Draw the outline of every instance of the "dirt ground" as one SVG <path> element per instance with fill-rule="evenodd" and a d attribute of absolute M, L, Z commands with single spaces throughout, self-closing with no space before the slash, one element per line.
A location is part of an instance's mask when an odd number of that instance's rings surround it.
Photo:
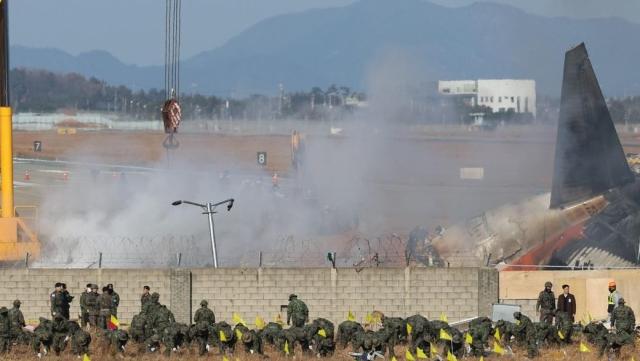
<path fill-rule="evenodd" d="M 591 352 L 587 353 L 579 353 L 579 341 L 575 341 L 572 345 L 561 348 L 553 349 L 549 348 L 541 350 L 541 355 L 534 360 L 553 361 L 569 360 L 574 361 L 593 361 L 605 359 L 607 357 L 599 358 L 594 346 L 588 345 Z M 167 358 L 160 354 L 139 353 L 137 345 L 129 344 L 123 356 L 116 356 L 100 342 L 92 342 L 90 359 L 94 361 L 123 359 L 151 361 L 158 360 L 166 360 Z M 169 359 L 188 361 L 211 359 L 223 361 L 222 356 L 217 354 L 217 349 L 213 349 L 212 353 L 203 357 L 198 357 L 196 349 L 182 350 L 180 354 L 173 354 Z M 319 360 L 315 357 L 303 355 L 299 346 L 295 351 L 295 357 L 285 357 L 280 355 L 271 346 L 267 346 L 265 352 L 269 360 L 279 361 L 292 360 Z M 9 355 L 4 355 L 1 359 L 11 361 L 20 361 L 36 359 L 31 349 L 24 346 L 15 347 Z M 619 358 L 612 358 L 609 360 L 618 360 L 627 361 L 640 359 L 640 341 L 635 348 L 627 347 L 623 348 Z M 515 355 L 506 355 L 500 356 L 494 353 L 483 360 L 531 360 L 526 355 L 526 350 L 515 349 Z M 227 356 L 228 361 L 247 360 L 263 360 L 257 355 L 251 355 L 238 348 L 234 354 Z M 348 355 L 350 348 L 344 350 L 337 350 L 335 355 L 325 360 L 334 360 L 347 361 L 354 359 Z M 78 360 L 75 356 L 71 355 L 69 349 L 60 356 L 51 355 L 47 358 L 53 360 L 67 361 Z M 396 349 L 397 361 L 405 360 L 405 346 L 397 346 Z M 475 357 L 468 357 L 460 360 L 479 360 Z"/>
<path fill-rule="evenodd" d="M 79 131 L 75 134 L 59 134 L 55 131 L 16 131 L 14 135 L 14 156 L 19 157 L 54 159 L 79 160 L 107 163 L 146 166 L 161 166 L 166 163 L 167 152 L 162 145 L 167 135 L 161 132 L 125 131 Z M 283 172 L 288 170 L 291 159 L 290 136 L 239 136 L 184 134 L 177 134 L 176 138 L 181 145 L 171 153 L 172 162 L 178 163 L 185 160 L 194 163 L 217 165 L 226 162 L 233 162 L 253 169 L 257 169 L 257 152 L 267 152 L 267 165 L 265 170 Z M 34 152 L 34 141 L 40 141 L 42 145 L 41 152 Z"/>

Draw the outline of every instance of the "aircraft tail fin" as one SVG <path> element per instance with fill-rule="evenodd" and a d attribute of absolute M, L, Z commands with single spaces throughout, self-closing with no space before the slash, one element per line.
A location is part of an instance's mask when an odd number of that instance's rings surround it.
<path fill-rule="evenodd" d="M 555 159 L 550 208 L 561 208 L 599 195 L 613 188 L 619 187 L 634 180 L 634 176 L 630 169 L 592 66 L 584 42 L 566 53 L 564 67 L 564 71 L 555 155 Z"/>

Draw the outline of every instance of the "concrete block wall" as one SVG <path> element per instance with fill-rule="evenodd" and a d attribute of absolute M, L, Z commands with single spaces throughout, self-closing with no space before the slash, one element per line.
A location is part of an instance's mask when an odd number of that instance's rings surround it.
<path fill-rule="evenodd" d="M 389 316 L 408 316 L 419 313 L 431 319 L 437 319 L 443 311 L 451 321 L 490 314 L 490 305 L 498 301 L 498 271 L 475 268 L 407 268 L 403 269 L 371 268 L 357 272 L 353 269 L 258 269 L 187 269 L 145 270 L 78 269 L 66 270 L 44 269 L 0 270 L 0 305 L 9 306 L 16 297 L 23 301 L 22 308 L 26 319 L 35 321 L 41 316 L 50 317 L 48 298 L 55 282 L 65 282 L 75 299 L 71 309 L 72 318 L 78 317 L 79 309 L 79 296 L 87 283 L 96 283 L 102 286 L 112 282 L 121 299 L 119 317 L 122 322 L 129 322 L 140 309 L 140 296 L 143 285 L 148 285 L 161 295 L 161 301 L 173 311 L 178 321 L 188 323 L 203 299 L 207 299 L 218 320 L 231 321 L 233 311 L 238 313 L 251 325 L 259 314 L 267 321 L 272 320 L 288 302 L 288 294 L 295 293 L 309 305 L 311 318 L 324 317 L 337 323 L 343 321 L 350 309 L 360 321 L 370 311 L 377 310 Z M 281 312 L 282 318 L 286 318 L 286 312 Z"/>
<path fill-rule="evenodd" d="M 287 297 L 293 292 L 306 302 L 310 310 L 310 318 L 325 317 L 337 323 L 344 320 L 350 309 L 359 320 L 363 320 L 366 314 L 374 310 L 380 311 L 387 315 L 404 317 L 419 313 L 430 319 L 437 319 L 443 311 L 451 321 L 473 317 L 480 314 L 489 315 L 491 309 L 484 306 L 498 301 L 497 272 L 491 270 L 482 277 L 479 268 L 453 268 L 449 269 L 423 268 L 389 269 L 370 268 L 357 272 L 353 269 L 207 269 L 192 270 L 192 305 L 194 312 L 202 299 L 208 300 L 218 319 L 230 320 L 234 311 L 238 313 L 249 323 L 253 323 L 258 315 L 268 321 L 273 319 L 288 302 Z M 285 318 L 287 313 L 282 311 L 281 316 Z M 494 289 L 493 294 L 486 290 Z M 488 298 L 481 301 L 480 296 Z"/>
<path fill-rule="evenodd" d="M 21 308 L 27 321 L 37 322 L 39 316 L 51 318 L 49 296 L 53 290 L 56 282 L 66 283 L 69 291 L 75 298 L 71 304 L 70 314 L 72 318 L 77 318 L 80 311 L 79 304 L 80 295 L 84 290 L 87 283 L 96 283 L 101 288 L 109 283 L 114 284 L 114 289 L 120 296 L 121 300 L 118 315 L 123 322 L 129 322 L 134 315 L 140 311 L 140 296 L 144 285 L 149 285 L 153 292 L 159 292 L 161 296 L 161 301 L 170 307 L 170 270 L 127 270 L 105 269 L 1 269 L 0 276 L 0 306 L 10 307 L 14 299 L 20 299 L 22 303 Z"/>

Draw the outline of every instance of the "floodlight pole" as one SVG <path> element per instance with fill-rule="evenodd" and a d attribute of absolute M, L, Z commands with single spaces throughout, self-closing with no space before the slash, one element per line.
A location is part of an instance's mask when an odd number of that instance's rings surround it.
<path fill-rule="evenodd" d="M 216 207 L 223 204 L 227 203 L 227 211 L 230 211 L 234 203 L 234 199 L 230 198 L 220 202 L 216 203 L 207 202 L 206 204 L 202 204 L 184 200 L 179 200 L 172 203 L 173 206 L 177 206 L 183 204 L 188 204 L 192 205 L 197 206 L 203 209 L 203 214 L 206 214 L 208 216 L 211 245 L 211 249 L 213 264 L 214 268 L 218 268 L 217 250 L 215 238 L 214 221 L 213 217 L 217 212 L 215 211 Z"/>
<path fill-rule="evenodd" d="M 211 243 L 212 256 L 214 268 L 218 268 L 217 255 L 217 251 L 215 237 L 213 214 L 217 213 L 213 210 L 212 203 L 208 202 L 206 206 L 207 206 L 207 211 L 205 212 L 208 216 L 209 224 L 210 237 Z"/>

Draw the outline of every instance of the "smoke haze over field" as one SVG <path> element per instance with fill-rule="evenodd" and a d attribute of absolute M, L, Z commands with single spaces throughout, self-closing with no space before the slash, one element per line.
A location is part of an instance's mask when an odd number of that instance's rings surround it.
<path fill-rule="evenodd" d="M 300 172 L 290 169 L 277 191 L 271 189 L 271 173 L 235 160 L 233 150 L 222 157 L 216 154 L 196 159 L 178 149 L 175 153 L 169 170 L 164 160 L 155 165 L 162 170 L 143 173 L 129 173 L 115 180 L 109 171 L 93 177 L 87 168 L 77 169 L 68 186 L 51 190 L 46 195 L 40 216 L 47 249 L 40 265 L 79 267 L 95 266 L 99 251 L 103 253 L 103 267 L 143 267 L 176 265 L 176 253 L 182 253 L 182 266 L 204 266 L 212 264 L 207 222 L 200 209 L 186 205 L 172 207 L 171 202 L 181 199 L 203 203 L 235 198 L 234 208 L 229 212 L 223 207 L 215 217 L 219 261 L 222 266 L 257 265 L 259 252 L 264 252 L 264 264 L 300 266 L 322 265 L 325 251 L 338 251 L 341 265 L 350 265 L 363 256 L 347 241 L 354 236 L 378 241 L 378 247 L 384 247 L 384 237 L 392 233 L 406 234 L 417 225 L 432 227 L 464 220 L 485 210 L 541 192 L 548 183 L 544 170 L 552 168 L 549 147 L 544 141 L 515 144 L 495 139 L 489 143 L 470 140 L 431 141 L 404 135 L 397 129 L 411 105 L 411 93 L 429 79 L 428 72 L 418 67 L 402 51 L 389 51 L 379 55 L 369 68 L 369 108 L 334 126 L 343 128 L 340 136 L 308 136 L 304 164 Z M 483 167 L 486 179 L 476 181 L 459 179 L 462 167 Z M 74 149 L 73 154 L 100 154 L 100 149 Z M 103 163 L 99 158 L 83 161 Z M 229 172 L 229 178 L 219 177 L 225 171 Z M 123 146 L 115 142 L 109 147 Z"/>

